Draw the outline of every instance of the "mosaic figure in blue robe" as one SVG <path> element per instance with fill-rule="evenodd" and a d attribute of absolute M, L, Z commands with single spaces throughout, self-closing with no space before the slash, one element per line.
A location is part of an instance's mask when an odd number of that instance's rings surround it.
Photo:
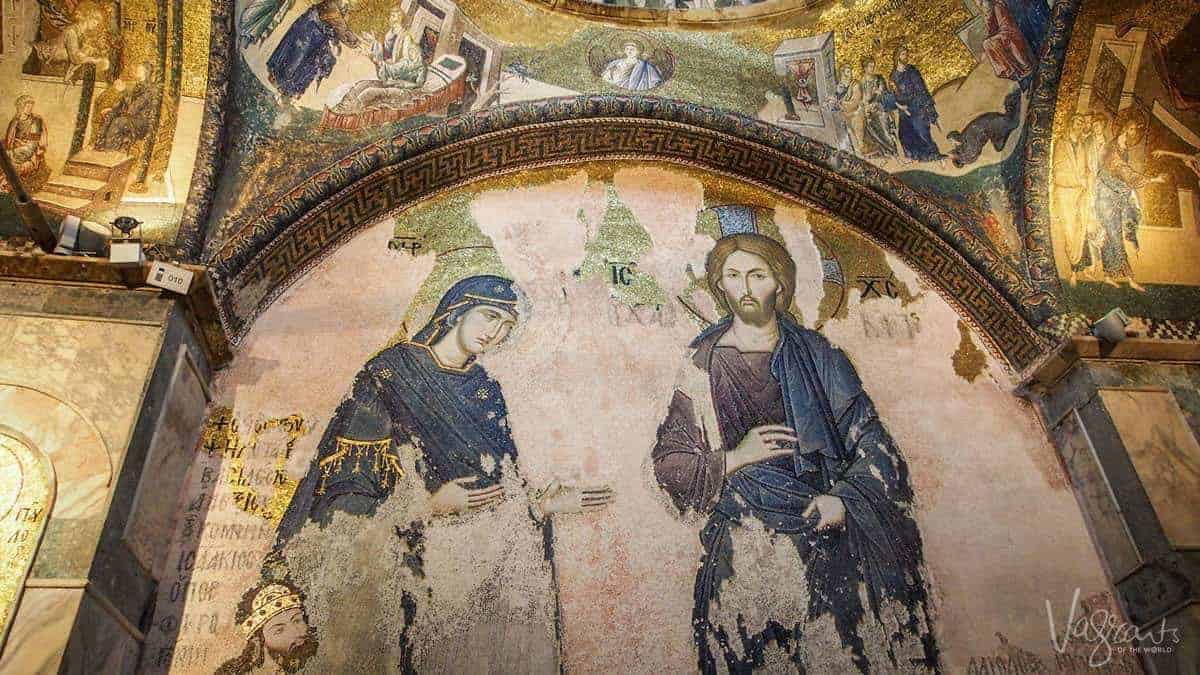
<path fill-rule="evenodd" d="M 701 673 L 746 673 L 770 663 L 804 672 L 937 672 L 938 656 L 928 617 L 921 537 L 914 517 L 907 465 L 847 357 L 817 332 L 799 326 L 788 313 L 795 287 L 795 265 L 784 246 L 763 235 L 743 233 L 720 238 L 706 262 L 709 288 L 730 316 L 701 333 L 691 344 L 651 455 L 655 479 L 684 517 L 698 522 L 703 551 L 694 585 L 693 631 Z"/>
<path fill-rule="evenodd" d="M 404 672 L 557 671 L 559 659 L 549 514 L 586 512 L 606 506 L 612 490 L 552 484 L 541 491 L 528 491 L 519 469 L 518 454 L 509 425 L 508 407 L 500 386 L 476 359 L 505 341 L 518 319 L 518 295 L 510 280 L 483 274 L 457 282 L 441 299 L 431 320 L 411 338 L 386 348 L 367 362 L 354 379 L 351 395 L 337 408 L 318 445 L 318 450 L 278 526 L 275 545 L 264 565 L 264 575 L 303 577 L 287 563 L 295 542 L 316 540 L 331 551 L 343 537 L 331 523 L 368 523 L 394 494 L 419 504 L 396 524 L 396 536 L 407 542 L 403 562 L 421 582 L 393 589 L 402 607 L 405 626 L 399 636 L 401 663 L 375 664 Z M 444 622 L 447 608 L 430 578 L 451 573 L 456 595 L 473 596 L 472 614 L 452 616 L 463 643 L 416 649 L 407 641 L 438 632 L 423 629 L 421 611 L 435 602 Z M 470 548 L 482 532 L 503 534 L 507 546 L 471 552 L 475 574 L 431 569 L 422 561 L 426 535 L 436 522 L 442 533 L 437 541 Z M 497 574 L 519 574 L 521 585 L 531 593 L 518 609 L 487 593 Z M 371 649 L 369 642 L 353 643 L 354 626 L 326 625 L 322 630 L 350 632 L 351 648 Z M 321 592 L 341 597 L 355 589 L 305 588 L 309 595 Z M 416 477 L 405 475 L 403 452 L 413 452 Z"/>
<path fill-rule="evenodd" d="M 1151 175 L 1137 168 L 1133 160 L 1134 150 L 1145 141 L 1148 126 L 1144 119 L 1134 111 L 1126 114 L 1118 120 L 1118 133 L 1105 150 L 1097 172 L 1094 190 L 1094 215 L 1103 230 L 1089 237 L 1089 244 L 1083 248 L 1080 259 L 1073 267 L 1073 271 L 1081 272 L 1092 267 L 1098 256 L 1102 265 L 1104 282 L 1114 286 L 1126 283 L 1135 291 L 1144 292 L 1146 288 L 1134 279 L 1134 272 L 1127 248 L 1127 242 L 1136 252 L 1140 248 L 1139 233 L 1145 217 L 1137 192 L 1153 185 L 1165 183 L 1168 178 L 1166 174 Z"/>
<path fill-rule="evenodd" d="M 624 56 L 608 62 L 601 73 L 601 78 L 605 81 L 623 89 L 634 91 L 645 91 L 653 89 L 662 84 L 666 79 L 658 67 L 643 55 L 643 48 L 637 42 L 629 42 L 623 45 Z"/>
<path fill-rule="evenodd" d="M 1022 34 L 1032 51 L 1035 61 L 1040 59 L 1041 51 L 1050 23 L 1050 9 L 1046 0 L 1014 0 L 1009 4 Z"/>
<path fill-rule="evenodd" d="M 919 69 L 908 61 L 909 53 L 906 47 L 902 46 L 895 51 L 895 68 L 891 74 L 895 102 L 899 110 L 898 136 L 906 159 L 922 162 L 939 160 L 944 157 L 931 135 L 932 126 L 937 125 L 939 117 L 934 100 Z"/>
<path fill-rule="evenodd" d="M 321 82 L 330 75 L 343 45 L 353 48 L 359 47 L 360 39 L 351 29 L 347 20 L 347 13 L 351 3 L 345 0 L 322 0 L 312 6 L 293 22 L 267 61 L 269 81 L 279 92 L 285 103 L 299 98 L 315 83 L 318 88 Z M 242 12 L 240 32 L 243 48 L 264 41 L 276 28 L 295 0 L 252 0 Z"/>
<path fill-rule="evenodd" d="M 277 533 L 282 543 L 309 520 L 325 524 L 336 510 L 367 516 L 393 492 L 400 462 L 395 449 L 415 441 L 422 447 L 420 472 L 427 490 L 434 495 L 443 485 L 477 476 L 476 490 L 498 485 L 503 460 L 516 461 L 517 451 L 508 426 L 507 406 L 500 387 L 476 361 L 476 355 L 502 342 L 516 321 L 516 295 L 511 282 L 495 276 L 477 276 L 460 281 L 443 297 L 432 320 L 410 339 L 384 349 L 367 363 L 354 380 L 352 395 L 339 406 L 321 441 L 313 467 L 302 481 Z M 456 350 L 467 355 L 463 364 L 442 363 L 433 347 L 474 309 L 482 330 L 468 337 L 474 343 Z M 358 453 L 371 458 L 371 470 L 365 471 L 358 461 L 348 461 Z M 358 450 L 365 445 L 376 444 L 364 453 Z"/>

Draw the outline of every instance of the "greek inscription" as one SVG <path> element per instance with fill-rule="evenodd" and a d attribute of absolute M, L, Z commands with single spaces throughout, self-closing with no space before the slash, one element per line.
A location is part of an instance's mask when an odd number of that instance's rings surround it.
<path fill-rule="evenodd" d="M 154 660 L 157 667 L 165 669 L 170 666 L 185 667 L 203 666 L 209 662 L 208 653 L 208 648 L 202 645 L 176 645 L 176 646 L 159 648 Z"/>
<path fill-rule="evenodd" d="M 416 237 L 408 236 L 399 236 L 391 239 L 388 244 L 389 250 L 408 251 L 410 255 L 415 257 L 423 246 L 421 242 Z"/>
<path fill-rule="evenodd" d="M 678 319 L 676 306 L 672 304 L 639 304 L 630 305 L 614 301 L 609 304 L 608 311 L 608 317 L 610 324 L 616 327 L 623 327 L 636 325 L 643 326 L 661 326 L 665 327 L 674 326 Z"/>
<path fill-rule="evenodd" d="M 44 508 L 40 507 L 24 507 L 16 511 L 15 519 L 20 522 L 33 523 L 38 522 L 44 512 Z"/>
<path fill-rule="evenodd" d="M 616 286 L 632 286 L 633 280 L 637 273 L 636 268 L 636 262 L 619 262 L 609 261 L 608 264 L 610 269 L 611 285 Z"/>
<path fill-rule="evenodd" d="M 214 635 L 218 634 L 220 626 L 220 615 L 218 611 L 211 613 L 201 613 L 185 615 L 179 625 L 179 634 L 198 633 Z"/>
<path fill-rule="evenodd" d="M 899 288 L 895 281 L 894 275 L 890 274 L 886 276 L 858 275 L 857 282 L 862 286 L 860 294 L 860 302 L 875 297 L 879 298 L 886 297 L 893 299 L 897 298 L 899 294 Z"/>
<path fill-rule="evenodd" d="M 286 465 L 293 452 L 295 442 L 307 432 L 303 418 L 298 415 L 268 419 L 254 425 L 249 439 L 243 441 L 237 420 L 229 408 L 220 408 L 210 418 L 203 437 L 202 447 L 210 458 L 215 454 L 229 460 L 225 481 L 231 486 L 234 503 L 238 509 L 277 524 L 291 499 L 298 482 L 287 474 Z M 246 457 L 274 456 L 273 467 L 245 467 Z M 277 433 L 282 433 L 282 444 L 260 442 L 266 436 L 272 436 Z M 207 468 L 202 476 L 202 484 L 206 484 L 214 478 Z M 270 495 L 258 489 L 271 487 Z"/>
<path fill-rule="evenodd" d="M 863 311 L 861 315 L 864 336 L 868 338 L 904 341 L 912 340 L 920 333 L 920 317 L 915 313 L 906 313 L 898 312 L 892 313 Z"/>

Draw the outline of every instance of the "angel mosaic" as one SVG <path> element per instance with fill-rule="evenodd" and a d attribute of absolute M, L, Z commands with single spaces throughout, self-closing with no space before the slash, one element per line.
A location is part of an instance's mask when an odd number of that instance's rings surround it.
<path fill-rule="evenodd" d="M 45 1 L 38 3 L 38 38 L 32 42 L 32 51 L 24 67 L 24 73 L 36 75 L 48 75 L 61 73 L 65 81 L 70 82 L 82 74 L 82 69 L 88 66 L 94 67 L 97 74 L 111 75 L 110 71 L 111 61 L 106 54 L 107 46 L 104 42 L 104 34 L 109 30 L 107 14 L 94 2 L 65 3 Z"/>
<path fill-rule="evenodd" d="M 630 91 L 650 91 L 670 80 L 674 73 L 675 57 L 670 51 L 647 36 L 637 33 L 620 33 L 608 38 L 603 38 L 593 43 L 588 52 L 589 66 L 596 77 L 616 87 Z"/>

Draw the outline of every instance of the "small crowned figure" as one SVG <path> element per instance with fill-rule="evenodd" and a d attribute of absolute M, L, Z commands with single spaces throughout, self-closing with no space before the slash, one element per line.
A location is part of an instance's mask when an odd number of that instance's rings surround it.
<path fill-rule="evenodd" d="M 238 631 L 247 641 L 242 653 L 226 662 L 216 671 L 217 675 L 240 675 L 257 672 L 296 672 L 316 653 L 317 641 L 305 615 L 302 593 L 289 582 L 280 580 L 267 580 L 247 591 L 239 603 L 235 616 Z"/>

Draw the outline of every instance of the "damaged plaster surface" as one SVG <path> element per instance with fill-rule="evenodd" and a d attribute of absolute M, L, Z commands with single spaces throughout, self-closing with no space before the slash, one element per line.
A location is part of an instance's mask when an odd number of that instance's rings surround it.
<path fill-rule="evenodd" d="M 898 259 L 828 218 L 734 184 L 716 186 L 687 172 L 648 165 L 609 172 L 547 170 L 446 195 L 366 230 L 323 261 L 258 319 L 235 366 L 217 376 L 213 404 L 230 408 L 244 435 L 264 421 L 297 414 L 305 423 L 286 457 L 280 440 L 262 441 L 245 458 L 241 474 L 265 499 L 275 490 L 273 468 L 281 461 L 290 480 L 303 478 L 326 427 L 365 362 L 432 319 L 433 306 L 454 282 L 473 274 L 494 274 L 514 281 L 521 292 L 519 321 L 505 342 L 478 362 L 501 387 L 518 460 L 503 471 L 507 499 L 485 513 L 431 517 L 417 443 L 398 450 L 405 477 L 372 515 L 337 514 L 324 528 L 311 523 L 289 543 L 286 556 L 318 646 L 306 672 L 398 670 L 406 662 L 423 672 L 555 672 L 558 662 L 577 672 L 687 672 L 697 665 L 691 614 L 702 522 L 680 516 L 656 484 L 647 462 L 689 344 L 718 311 L 703 285 L 704 258 L 717 233 L 697 226 L 702 212 L 737 199 L 756 207 L 758 230 L 784 243 L 798 267 L 795 312 L 846 353 L 908 466 L 913 494 L 912 513 L 922 536 L 930 622 L 944 670 L 961 673 L 976 655 L 994 653 L 997 635 L 1047 659 L 1051 650 L 1044 605 L 1068 606 L 1077 587 L 1090 596 L 1106 586 L 1075 501 L 1066 489 L 1033 412 L 1008 393 L 1012 383 L 995 357 L 975 346 L 969 379 L 955 370 L 965 344 L 982 345 L 947 302 Z M 272 522 L 233 499 L 228 456 L 201 451 L 191 471 L 154 628 L 148 634 L 150 671 L 209 672 L 244 649 L 233 615 L 243 593 L 261 581 L 263 561 L 274 541 Z M 732 608 L 759 597 L 762 616 L 805 614 L 804 562 L 768 530 L 741 528 L 734 576 L 720 592 Z M 795 652 L 816 672 L 843 672 L 848 662 L 828 616 L 812 617 L 804 643 L 766 651 L 763 672 L 789 671 Z M 554 479 L 567 484 L 605 484 L 615 491 L 613 504 L 594 513 L 552 515 L 549 538 L 528 505 Z M 425 237 L 421 255 L 387 247 L 397 235 Z M 612 263 L 634 264 L 630 285 L 614 282 Z M 884 643 L 863 629 L 868 655 Z M 824 300 L 841 293 L 837 312 Z"/>

